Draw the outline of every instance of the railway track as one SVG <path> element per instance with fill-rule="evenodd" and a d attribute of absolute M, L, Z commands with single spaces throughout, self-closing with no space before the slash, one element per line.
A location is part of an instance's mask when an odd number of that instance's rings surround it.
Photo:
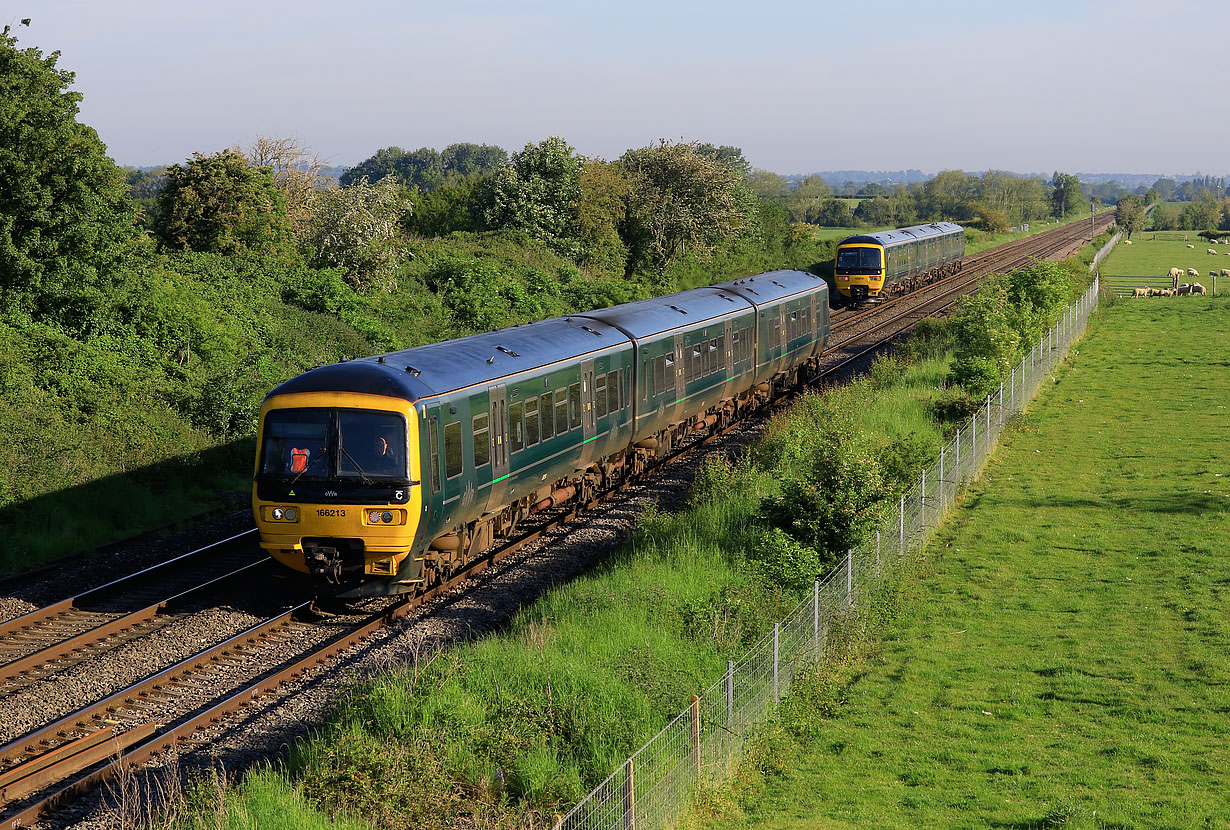
<path fill-rule="evenodd" d="M 412 599 L 366 601 L 364 614 L 351 614 L 321 623 L 304 602 L 264 619 L 245 630 L 0 746 L 0 828 L 24 827 L 108 780 L 187 740 L 260 697 L 324 663 L 530 545 L 588 509 L 624 490 L 627 480 L 582 506 L 562 507 L 543 517 L 542 523 L 505 542 L 439 587 Z M 150 569 L 0 625 L 0 633 L 25 632 L 16 651 L 0 653 L 0 683 L 42 679 L 70 664 L 104 658 L 115 644 L 145 637 L 168 611 L 212 585 L 219 588 L 231 580 L 243 580 L 258 563 L 219 564 L 228 545 L 253 549 L 248 532 L 166 563 L 167 570 Z M 870 310 L 835 321 L 832 329 L 844 338 L 830 348 L 820 382 L 971 289 L 979 277 L 1066 252 L 1088 238 L 1086 225 L 1076 235 L 1065 227 L 971 257 L 961 274 Z M 700 433 L 656 464 L 655 469 L 738 427 L 734 423 L 722 431 Z M 190 579 L 188 564 L 212 559 L 216 566 L 209 579 Z M 106 603 L 127 595 L 129 608 L 122 613 Z M 166 577 L 161 593 L 152 588 Z"/>

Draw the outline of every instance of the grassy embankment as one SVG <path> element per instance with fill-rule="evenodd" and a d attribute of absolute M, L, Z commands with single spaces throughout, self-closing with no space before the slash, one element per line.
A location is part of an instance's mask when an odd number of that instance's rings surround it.
<path fill-rule="evenodd" d="M 798 683 L 735 786 L 711 799 L 702 828 L 846 827 L 1181 828 L 1227 826 L 1225 735 L 1230 731 L 1230 559 L 1230 457 L 1223 439 L 1230 405 L 1230 301 L 1193 298 L 1182 303 L 1118 303 L 1096 317 L 1074 360 L 1055 375 L 1055 382 L 1005 436 L 1004 445 L 936 542 L 900 619 L 890 621 L 865 659 Z"/>
<path fill-rule="evenodd" d="M 1169 268 L 1178 267 L 1185 271 L 1189 268 L 1197 270 L 1201 275 L 1194 280 L 1184 275 L 1180 282 L 1201 282 L 1211 291 L 1213 286 L 1209 271 L 1230 268 L 1230 245 L 1214 245 L 1190 232 L 1193 242 L 1151 239 L 1150 231 L 1135 234 L 1129 247 L 1121 241 L 1099 266 L 1103 275 L 1125 275 L 1151 277 L 1150 288 L 1170 288 Z M 1230 278 L 1220 278 L 1218 282 L 1219 294 L 1230 293 Z M 1207 249 L 1218 250 L 1218 255 L 1208 255 Z"/>

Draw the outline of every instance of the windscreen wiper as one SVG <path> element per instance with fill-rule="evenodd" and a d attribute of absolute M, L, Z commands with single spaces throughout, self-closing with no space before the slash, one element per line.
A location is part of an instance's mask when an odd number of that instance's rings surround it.
<path fill-rule="evenodd" d="M 369 485 L 374 485 L 374 480 L 368 476 L 358 463 L 343 446 L 340 449 L 341 453 L 352 463 L 359 474 L 362 483 Z"/>

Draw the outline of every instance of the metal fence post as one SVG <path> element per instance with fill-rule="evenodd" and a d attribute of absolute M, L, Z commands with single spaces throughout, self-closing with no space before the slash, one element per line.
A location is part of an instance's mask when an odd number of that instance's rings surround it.
<path fill-rule="evenodd" d="M 989 457 L 991 447 L 990 443 L 991 436 L 990 415 L 991 397 L 988 393 L 986 400 L 985 417 L 985 427 L 984 446 L 985 444 L 984 458 Z"/>
<path fill-rule="evenodd" d="M 635 813 L 635 798 L 633 761 L 630 757 L 626 762 L 623 798 L 623 824 L 624 830 L 635 830 L 636 826 Z"/>
<path fill-rule="evenodd" d="M 847 603 L 851 599 L 853 591 L 853 575 L 852 562 L 853 558 L 852 549 L 848 549 L 846 560 L 846 591 Z"/>
<path fill-rule="evenodd" d="M 813 640 L 818 647 L 819 645 L 819 592 L 820 584 L 818 579 L 813 582 Z"/>
<path fill-rule="evenodd" d="M 1015 398 L 1016 376 L 1016 368 L 1014 365 L 1011 370 L 1010 385 L 1010 409 L 1015 412 Z"/>
<path fill-rule="evenodd" d="M 772 674 L 773 694 L 775 704 L 779 702 L 780 697 L 779 690 L 779 654 L 780 632 L 780 622 L 775 622 L 773 633 L 773 670 Z"/>
<path fill-rule="evenodd" d="M 926 526 L 927 528 L 926 515 L 926 470 L 924 469 L 921 474 L 920 489 L 920 523 L 925 534 Z"/>
<path fill-rule="evenodd" d="M 978 461 L 977 434 L 977 423 L 976 414 L 971 414 L 971 444 L 970 463 L 971 469 L 970 478 L 973 479 Z"/>
<path fill-rule="evenodd" d="M 729 732 L 733 732 L 734 706 L 734 660 L 728 660 L 728 668 L 726 678 L 727 727 Z"/>
<path fill-rule="evenodd" d="M 955 503 L 956 488 L 960 486 L 961 477 L 960 454 L 962 432 L 959 427 L 956 434 L 955 447 L 954 476 L 954 503 Z"/>
<path fill-rule="evenodd" d="M 700 742 L 701 732 L 699 696 L 693 695 L 691 699 L 691 744 L 694 762 L 694 768 L 697 782 L 701 782 L 701 761 Z"/>
<path fill-rule="evenodd" d="M 999 425 L 1002 429 L 1004 422 L 1003 399 L 1003 385 L 1001 381 L 999 386 L 998 409 L 998 419 Z"/>
<path fill-rule="evenodd" d="M 945 446 L 941 446 L 941 453 L 939 463 L 939 482 L 938 486 L 940 498 L 940 513 L 942 514 L 946 507 L 945 478 Z"/>

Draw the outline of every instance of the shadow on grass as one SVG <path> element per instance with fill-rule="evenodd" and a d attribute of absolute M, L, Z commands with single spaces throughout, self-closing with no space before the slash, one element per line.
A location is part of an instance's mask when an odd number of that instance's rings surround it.
<path fill-rule="evenodd" d="M 16 502 L 0 510 L 0 536 L 6 541 L 0 552 L 0 573 L 11 573 L 36 566 L 57 557 L 85 551 L 140 532 L 173 525 L 212 508 L 238 509 L 246 502 L 254 449 L 254 439 L 244 438 L 206 450 L 182 455 L 148 466 Z"/>

